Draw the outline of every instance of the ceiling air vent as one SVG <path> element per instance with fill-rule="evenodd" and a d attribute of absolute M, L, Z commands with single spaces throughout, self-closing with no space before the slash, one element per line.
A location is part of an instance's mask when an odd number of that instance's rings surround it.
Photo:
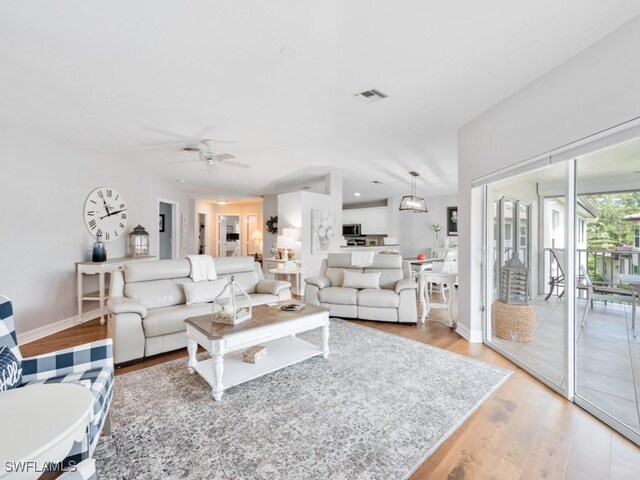
<path fill-rule="evenodd" d="M 369 90 L 354 94 L 354 98 L 355 97 L 362 101 L 366 103 L 372 103 L 378 101 L 387 97 L 386 95 L 375 89 Z"/>

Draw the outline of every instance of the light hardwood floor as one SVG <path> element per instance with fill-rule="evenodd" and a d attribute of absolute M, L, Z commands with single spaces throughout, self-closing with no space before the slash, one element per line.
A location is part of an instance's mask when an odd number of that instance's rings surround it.
<path fill-rule="evenodd" d="M 415 326 L 358 321 L 362 325 L 426 343 L 456 353 L 469 356 L 512 370 L 513 374 L 489 399 L 416 470 L 411 479 L 447 479 L 451 480 L 490 479 L 577 479 L 640 480 L 640 449 L 582 410 L 561 397 L 486 346 L 467 342 L 449 328 L 437 322 L 429 322 Z M 20 347 L 23 354 L 27 356 L 60 349 L 106 337 L 106 327 L 94 320 Z M 117 369 L 116 376 L 188 355 L 184 349 L 160 355 Z M 414 368 L 429 368 L 428 364 Z"/>

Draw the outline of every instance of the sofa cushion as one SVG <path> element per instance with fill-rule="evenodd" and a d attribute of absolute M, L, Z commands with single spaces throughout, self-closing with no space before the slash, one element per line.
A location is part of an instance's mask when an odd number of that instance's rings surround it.
<path fill-rule="evenodd" d="M 189 277 L 191 269 L 190 262 L 185 258 L 180 260 L 168 260 L 146 261 L 130 262 L 125 265 L 124 270 L 125 281 L 129 283 L 158 280 Z"/>
<path fill-rule="evenodd" d="M 233 275 L 235 280 L 244 290 L 248 294 L 255 293 L 257 284 L 259 280 L 257 272 L 254 269 L 250 271 L 238 272 L 234 272 L 227 274 L 222 274 L 218 271 L 218 280 L 223 280 L 228 282 Z"/>
<path fill-rule="evenodd" d="M 190 305 L 180 305 L 154 309 L 150 309 L 146 318 L 142 321 L 145 337 L 151 337 L 185 331 L 186 327 L 183 321 L 188 318 L 212 313 L 212 304 L 208 303 L 198 303 Z"/>
<path fill-rule="evenodd" d="M 368 267 L 364 269 L 365 273 L 380 273 L 379 287 L 383 289 L 395 289 L 396 283 L 404 277 L 402 268 L 385 268 L 381 269 Z"/>
<path fill-rule="evenodd" d="M 347 288 L 364 289 L 379 289 L 380 279 L 380 272 L 362 273 L 353 272 L 346 269 L 343 274 L 343 282 L 342 286 Z"/>
<path fill-rule="evenodd" d="M 328 267 L 326 270 L 325 275 L 330 279 L 332 287 L 340 287 L 343 285 L 344 271 L 349 271 L 359 273 L 363 272 L 363 268 L 346 268 Z"/>
<path fill-rule="evenodd" d="M 214 263 L 217 276 L 242 272 L 250 272 L 255 271 L 255 260 L 253 256 L 234 256 L 230 257 L 214 257 Z"/>
<path fill-rule="evenodd" d="M 335 287 L 328 287 L 319 291 L 318 294 L 321 303 L 348 305 L 357 305 L 357 296 L 358 290 L 353 288 Z"/>
<path fill-rule="evenodd" d="M 182 285 L 184 290 L 187 305 L 199 303 L 213 302 L 219 294 L 221 294 L 228 283 L 228 279 L 216 279 L 218 280 L 185 283 Z M 228 288 L 220 298 L 221 299 L 229 297 L 229 290 Z"/>
<path fill-rule="evenodd" d="M 397 308 L 399 305 L 399 295 L 392 290 L 382 289 L 363 289 L 358 292 L 357 297 L 358 306 L 385 308 Z"/>
<path fill-rule="evenodd" d="M 185 283 L 191 283 L 191 279 L 187 278 L 183 278 L 148 281 L 144 282 L 128 283 L 125 286 L 125 296 L 131 298 L 135 298 L 148 309 L 152 309 L 176 305 L 185 304 L 186 300 L 183 285 Z"/>

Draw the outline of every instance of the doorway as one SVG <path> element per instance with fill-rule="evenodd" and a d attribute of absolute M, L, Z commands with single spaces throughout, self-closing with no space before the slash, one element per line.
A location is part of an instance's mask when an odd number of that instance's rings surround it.
<path fill-rule="evenodd" d="M 240 214 L 225 214 L 223 215 L 218 215 L 218 256 L 222 257 L 233 256 L 241 256 L 241 244 L 240 235 L 241 231 Z"/>
<path fill-rule="evenodd" d="M 179 247 L 178 236 L 178 203 L 165 200 L 159 200 L 159 213 L 158 236 L 159 241 L 158 252 L 159 259 L 173 259 L 178 258 L 179 254 L 176 249 Z"/>

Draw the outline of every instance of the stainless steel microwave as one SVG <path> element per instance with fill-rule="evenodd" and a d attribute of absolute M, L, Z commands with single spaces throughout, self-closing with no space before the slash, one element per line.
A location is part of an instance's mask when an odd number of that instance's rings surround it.
<path fill-rule="evenodd" d="M 361 224 L 344 224 L 342 228 L 342 235 L 345 237 L 357 237 L 361 235 Z"/>

